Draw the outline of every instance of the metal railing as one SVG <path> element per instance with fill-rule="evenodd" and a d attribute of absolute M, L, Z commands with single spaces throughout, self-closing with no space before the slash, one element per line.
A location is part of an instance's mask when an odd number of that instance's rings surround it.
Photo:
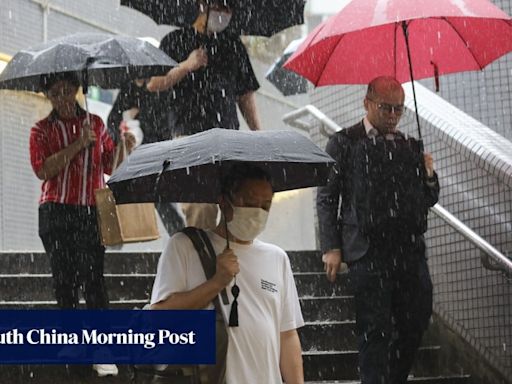
<path fill-rule="evenodd" d="M 456 231 L 469 241 L 477 248 L 482 251 L 481 261 L 484 268 L 495 271 L 500 271 L 506 274 L 510 278 L 512 278 L 512 261 L 447 210 L 439 204 L 435 204 L 430 210 Z M 311 105 L 306 105 L 283 116 L 283 121 L 290 126 L 309 132 L 314 125 L 301 119 L 305 117 L 311 116 L 321 123 L 320 131 L 324 136 L 328 137 L 342 129 L 339 125 L 327 116 L 315 106 Z"/>

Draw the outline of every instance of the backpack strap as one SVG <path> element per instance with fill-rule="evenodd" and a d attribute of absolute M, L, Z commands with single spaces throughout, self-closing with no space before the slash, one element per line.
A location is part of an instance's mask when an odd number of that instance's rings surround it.
<path fill-rule="evenodd" d="M 210 240 L 204 230 L 193 227 L 187 227 L 182 230 L 182 232 L 189 237 L 198 253 L 206 278 L 210 279 L 214 276 L 216 269 L 216 255 Z M 222 289 L 221 294 L 222 300 L 225 305 L 229 304 L 229 300 L 227 294 L 226 289 Z M 217 311 L 221 311 L 220 303 L 217 295 L 213 301 Z"/>

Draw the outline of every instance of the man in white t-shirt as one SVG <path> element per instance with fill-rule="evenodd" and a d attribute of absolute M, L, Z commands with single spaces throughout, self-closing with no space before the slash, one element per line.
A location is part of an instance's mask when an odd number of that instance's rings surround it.
<path fill-rule="evenodd" d="M 264 229 L 274 193 L 268 175 L 258 168 L 247 164 L 239 164 L 233 167 L 223 182 L 223 192 L 219 199 L 219 204 L 227 222 L 227 234 L 224 217 L 215 230 L 206 232 L 217 255 L 216 273 L 210 280 L 206 279 L 198 254 L 189 238 L 180 232 L 171 237 L 160 258 L 151 298 L 151 309 L 213 309 L 212 300 L 226 287 L 230 304 L 225 305 L 220 301 L 224 317 L 228 319 L 233 298 L 231 288 L 235 282 L 241 288 L 238 303 L 239 327 L 228 327 L 229 339 L 226 368 L 226 384 L 269 384 L 280 383 L 295 384 L 304 382 L 300 340 L 296 329 L 304 325 L 295 284 L 287 255 L 281 248 L 255 239 Z M 229 249 L 225 246 L 229 237 Z"/>

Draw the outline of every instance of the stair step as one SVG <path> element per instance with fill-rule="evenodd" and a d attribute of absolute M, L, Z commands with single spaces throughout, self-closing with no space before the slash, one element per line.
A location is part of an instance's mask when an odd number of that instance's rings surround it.
<path fill-rule="evenodd" d="M 119 375 L 115 377 L 109 377 L 97 378 L 89 365 L 67 367 L 64 365 L 0 365 L 0 373 L 3 383 L 14 384 L 53 384 L 57 383 L 76 384 L 124 384 L 130 382 L 131 370 L 129 366 L 123 365 L 119 365 Z M 414 377 L 409 378 L 408 383 L 425 384 L 469 384 L 469 376 L 465 375 L 458 376 Z M 353 379 L 341 380 L 307 380 L 305 384 L 360 384 L 361 382 Z"/>
<path fill-rule="evenodd" d="M 300 298 L 301 309 L 305 320 L 310 322 L 319 321 L 337 321 L 352 320 L 354 319 L 353 298 L 352 296 L 336 296 L 332 297 L 304 297 Z"/>
<path fill-rule="evenodd" d="M 38 301 L 53 300 L 52 278 L 50 273 L 43 274 L 4 274 L 0 275 L 0 289 L 3 301 Z M 154 279 L 154 274 L 135 273 L 123 274 L 120 273 L 112 274 L 105 273 L 105 277 L 109 294 L 111 300 L 147 300 L 150 295 Z M 341 296 L 348 291 L 347 286 L 347 280 L 343 275 L 333 284 L 328 281 L 323 274 L 317 273 L 296 273 L 295 278 L 298 292 L 300 297 L 334 297 Z"/>
<path fill-rule="evenodd" d="M 108 274 L 118 273 L 122 274 L 141 273 L 156 273 L 157 264 L 161 253 L 153 252 L 146 253 L 142 252 L 137 253 L 127 252 L 106 252 L 104 262 L 104 271 Z M 49 259 L 44 252 L 16 253 L 0 252 L 0 266 L 2 271 L 13 275 L 20 274 L 47 274 L 51 273 Z"/>
<path fill-rule="evenodd" d="M 2 299 L 5 301 L 45 301 L 53 299 L 52 278 L 50 274 L 45 274 L 41 275 L 0 275 L 0 292 L 2 292 Z M 120 275 L 122 274 L 110 275 L 106 274 L 105 278 L 110 299 L 119 301 L 124 300 L 149 300 L 154 278 L 153 274 L 138 274 Z"/>
<path fill-rule="evenodd" d="M 335 283 L 328 282 L 324 272 L 300 272 L 294 273 L 294 277 L 299 295 L 299 297 L 305 298 L 328 297 L 340 297 L 349 295 L 350 293 L 348 286 L 348 279 L 346 274 L 339 275 Z"/>
<path fill-rule="evenodd" d="M 321 322 L 307 323 L 301 328 L 298 331 L 303 351 L 313 351 L 324 350 L 322 351 L 336 350 L 340 348 L 352 350 L 357 350 L 357 338 L 354 332 L 355 326 L 355 321 L 351 320 L 345 321 Z"/>
<path fill-rule="evenodd" d="M 305 350 L 304 346 L 303 358 L 304 364 L 305 379 L 309 381 L 336 380 L 355 380 L 358 376 L 358 352 L 356 347 L 352 349 L 340 341 L 337 346 L 337 349 L 327 350 L 317 349 Z M 444 375 L 441 377 L 462 377 L 451 372 L 443 372 L 441 368 L 440 346 L 421 346 L 418 350 L 415 363 L 412 369 L 412 375 L 419 377 L 428 376 L 435 372 L 438 375 Z M 425 372 L 424 366 L 431 368 L 428 372 Z"/>
<path fill-rule="evenodd" d="M 160 256 L 161 252 L 125 252 L 107 251 L 105 255 L 104 268 L 106 273 L 156 273 L 158 260 Z M 50 268 L 49 259 L 44 252 L 10 252 L 2 251 L 0 254 L 0 270 L 12 274 L 45 274 L 50 273 Z M 323 266 L 320 253 L 316 251 L 287 251 L 289 256 L 293 270 L 297 272 L 323 272 Z"/>
<path fill-rule="evenodd" d="M 408 379 L 408 383 L 425 384 L 470 384 L 470 375 L 462 375 L 460 376 L 449 376 L 427 377 L 411 377 Z M 305 384 L 361 384 L 361 381 L 345 380 L 337 380 L 333 381 L 306 381 Z"/>
<path fill-rule="evenodd" d="M 292 268 L 294 272 L 320 272 L 325 274 L 324 269 L 324 265 L 321 258 L 321 252 L 317 251 L 288 251 L 287 253 L 289 257 Z"/>
<path fill-rule="evenodd" d="M 0 301 L 0 309 L 32 309 L 36 310 L 57 309 L 57 302 L 54 300 L 48 300 L 46 301 Z M 140 300 L 134 299 L 132 300 L 121 300 L 123 301 L 111 300 L 109 309 L 130 309 L 141 308 L 149 302 L 145 299 Z M 85 302 L 82 298 L 80 301 L 80 307 L 85 309 L 86 307 Z"/>
<path fill-rule="evenodd" d="M 75 384 L 125 384 L 130 382 L 131 369 L 127 366 L 118 365 L 119 375 L 115 377 L 97 377 L 95 373 L 90 365 L 76 365 L 72 366 L 60 365 L 0 365 L 0 375 L 2 378 L 2 383 L 11 384 L 54 384 L 58 383 Z"/>

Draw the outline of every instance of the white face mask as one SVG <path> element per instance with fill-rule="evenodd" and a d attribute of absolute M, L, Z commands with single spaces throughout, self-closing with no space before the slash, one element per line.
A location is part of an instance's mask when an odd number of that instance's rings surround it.
<path fill-rule="evenodd" d="M 232 17 L 231 13 L 225 12 L 221 12 L 213 10 L 210 10 L 208 18 L 207 28 L 208 32 L 217 33 L 221 32 L 227 28 Z"/>
<path fill-rule="evenodd" d="M 233 211 L 233 217 L 231 221 L 226 224 L 230 233 L 238 239 L 244 241 L 253 241 L 265 228 L 269 212 L 268 212 L 261 208 L 247 207 L 236 207 L 231 204 Z"/>

